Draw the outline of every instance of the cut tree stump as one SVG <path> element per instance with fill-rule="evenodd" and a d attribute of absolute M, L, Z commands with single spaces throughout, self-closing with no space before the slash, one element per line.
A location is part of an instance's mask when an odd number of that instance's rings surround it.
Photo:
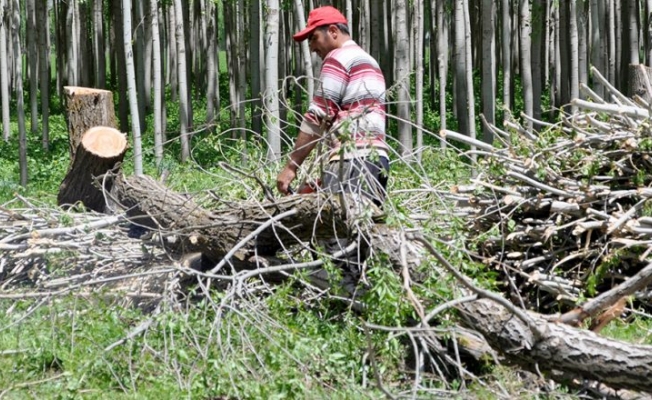
<path fill-rule="evenodd" d="M 76 151 L 76 155 L 70 168 L 60 187 L 57 200 L 59 206 L 68 207 L 80 201 L 88 209 L 102 213 L 106 211 L 106 203 L 103 191 L 94 182 L 95 178 L 115 169 L 123 159 L 127 148 L 126 136 L 114 128 L 98 126 L 90 129 L 83 135 Z M 102 186 L 106 192 L 110 191 L 113 184 L 113 175 L 107 175 L 102 181 Z"/>
<path fill-rule="evenodd" d="M 92 88 L 69 86 L 64 86 L 64 96 L 67 109 L 67 116 L 69 136 L 70 154 L 71 159 L 70 166 L 74 163 L 75 154 L 85 132 L 91 128 L 97 126 L 101 126 L 117 128 L 117 125 L 113 101 L 113 95 L 111 91 Z"/>

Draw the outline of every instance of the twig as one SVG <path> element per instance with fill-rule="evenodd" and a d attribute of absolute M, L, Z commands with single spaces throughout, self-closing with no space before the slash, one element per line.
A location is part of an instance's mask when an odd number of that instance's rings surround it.
<path fill-rule="evenodd" d="M 458 271 L 435 249 L 433 245 L 420 234 L 409 234 L 408 238 L 416 240 L 422 243 L 435 258 L 459 281 L 466 287 L 474 293 L 481 297 L 487 298 L 499 304 L 508 310 L 527 325 L 538 337 L 542 336 L 540 328 L 534 325 L 532 319 L 528 317 L 524 311 L 517 308 L 509 301 L 497 294 L 480 288 L 476 286 L 464 275 Z"/>
<path fill-rule="evenodd" d="M 209 271 L 212 275 L 213 274 L 217 273 L 230 259 L 234 254 L 248 242 L 252 239 L 270 226 L 282 219 L 289 216 L 295 215 L 298 211 L 296 209 L 292 209 L 277 215 L 271 218 L 264 223 L 244 238 L 232 248 L 216 266 Z"/>

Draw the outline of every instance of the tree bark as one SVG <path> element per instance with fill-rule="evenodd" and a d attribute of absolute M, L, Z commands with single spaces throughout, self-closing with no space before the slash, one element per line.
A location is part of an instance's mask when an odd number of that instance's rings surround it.
<path fill-rule="evenodd" d="M 496 93 L 496 79 L 495 34 L 496 8 L 494 0 L 482 0 L 482 85 L 481 89 L 482 93 L 482 112 L 487 123 L 493 125 L 495 121 Z M 483 141 L 486 143 L 493 143 L 493 131 L 485 124 L 483 127 Z"/>
<path fill-rule="evenodd" d="M 528 370 L 564 374 L 568 380 L 579 378 L 594 380 L 612 387 L 652 392 L 652 346 L 625 343 L 601 337 L 590 331 L 577 329 L 562 323 L 550 322 L 539 314 L 527 313 L 531 320 L 529 326 L 504 308 L 487 299 L 459 305 L 466 326 L 483 334 L 493 349 L 499 350 L 510 361 Z M 531 327 L 537 327 L 538 335 Z"/>
<path fill-rule="evenodd" d="M 107 90 L 93 89 L 89 88 L 66 86 L 64 89 L 64 97 L 67 110 L 67 120 L 68 124 L 71 165 L 73 164 L 77 149 L 84 133 L 89 129 L 95 126 L 107 126 L 113 128 L 117 127 L 113 101 L 113 93 Z"/>
<path fill-rule="evenodd" d="M 652 68 L 641 64 L 637 65 L 630 65 L 629 68 L 630 69 L 629 73 L 630 79 L 628 91 L 632 97 L 639 96 L 648 103 L 652 102 L 652 93 L 650 89 L 652 85 Z"/>
<path fill-rule="evenodd" d="M 81 139 L 72 165 L 60 187 L 57 200 L 59 206 L 67 207 L 76 203 L 81 202 L 86 208 L 98 212 L 107 212 L 107 207 L 103 190 L 109 192 L 113 184 L 112 176 L 107 176 L 102 181 L 101 189 L 94 184 L 94 179 L 112 170 L 123 160 L 127 147 L 126 136 L 114 128 L 97 126 L 85 132 Z"/>
<path fill-rule="evenodd" d="M 20 7 L 19 0 L 12 0 L 11 8 L 12 34 L 12 39 L 15 57 L 14 56 L 16 79 L 16 110 L 19 133 L 19 153 L 20 175 L 20 183 L 23 187 L 27 186 L 28 175 L 27 160 L 27 137 L 25 117 L 24 102 L 22 68 L 22 53 L 20 43 L 21 20 L 20 15 Z"/>
<path fill-rule="evenodd" d="M 266 124 L 268 128 L 268 138 L 269 148 L 267 154 L 268 160 L 273 161 L 278 160 L 281 156 L 281 136 L 278 91 L 278 58 L 280 9 L 278 0 L 266 0 L 266 9 L 267 13 L 265 19 L 266 23 L 265 34 L 265 81 L 264 104 L 265 108 Z"/>
<path fill-rule="evenodd" d="M 10 133 L 10 109 L 9 86 L 9 66 L 7 61 L 8 57 L 7 48 L 7 30 L 9 17 L 6 14 L 7 7 L 6 0 L 0 0 L 0 94 L 2 114 L 2 136 L 5 141 L 9 141 Z"/>
<path fill-rule="evenodd" d="M 141 132 L 139 98 L 137 91 L 137 86 L 132 44 L 131 23 L 131 0 L 122 0 L 123 12 L 124 38 L 123 36 L 125 54 L 128 95 L 131 117 L 131 129 L 133 141 L 134 171 L 136 175 L 143 175 L 142 156 Z"/>
<path fill-rule="evenodd" d="M 396 80 L 397 102 L 398 130 L 401 156 L 411 156 L 413 149 L 413 138 L 411 120 L 411 113 L 410 94 L 411 86 L 409 52 L 409 45 L 407 9 L 407 2 L 398 1 L 394 3 L 395 33 L 395 48 L 394 68 Z"/>
<path fill-rule="evenodd" d="M 184 34 L 185 31 L 184 26 L 183 12 L 182 5 L 180 0 L 175 0 L 174 3 L 175 32 L 177 53 L 177 72 L 179 95 L 179 116 L 180 132 L 179 132 L 181 147 L 181 161 L 186 162 L 190 156 L 190 149 L 188 129 L 190 114 L 188 91 L 188 82 L 186 69 L 187 65 L 186 48 Z"/>
<path fill-rule="evenodd" d="M 343 210 L 336 195 L 332 201 L 313 195 L 287 196 L 275 202 L 257 203 L 244 203 L 233 205 L 223 210 L 213 211 L 203 208 L 186 196 L 174 192 L 148 176 L 117 178 L 114 193 L 119 204 L 127 210 L 127 214 L 134 223 L 158 230 L 174 232 L 178 234 L 178 240 L 171 249 L 185 253 L 200 252 L 213 261 L 219 261 L 244 238 L 275 216 L 296 208 L 297 213 L 282 220 L 259 233 L 254 240 L 249 241 L 243 245 L 230 261 L 236 270 L 247 269 L 252 263 L 249 259 L 254 256 L 273 256 L 279 249 L 300 243 L 297 240 L 326 239 L 338 236 L 347 237 L 347 227 L 341 217 Z"/>
<path fill-rule="evenodd" d="M 38 41 L 39 55 L 39 80 L 41 104 L 42 145 L 45 150 L 49 150 L 49 108 L 50 70 L 49 25 L 49 20 L 47 12 L 47 7 L 36 7 L 36 25 Z"/>

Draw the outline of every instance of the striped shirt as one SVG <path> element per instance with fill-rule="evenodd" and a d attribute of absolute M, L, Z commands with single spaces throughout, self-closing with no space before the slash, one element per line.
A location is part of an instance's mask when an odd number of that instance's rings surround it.
<path fill-rule="evenodd" d="M 333 133 L 330 143 L 331 159 L 337 158 L 342 152 L 346 158 L 364 155 L 374 148 L 382 155 L 387 156 L 388 147 L 385 142 L 385 93 L 386 89 L 384 77 L 376 60 L 353 41 L 349 39 L 343 46 L 332 51 L 324 58 L 320 76 L 320 85 L 316 88 L 314 96 L 301 126 L 302 131 L 315 135 L 321 135 L 325 132 Z M 342 142 L 354 144 L 357 150 L 352 152 L 353 147 L 345 146 L 346 151 L 340 152 Z"/>

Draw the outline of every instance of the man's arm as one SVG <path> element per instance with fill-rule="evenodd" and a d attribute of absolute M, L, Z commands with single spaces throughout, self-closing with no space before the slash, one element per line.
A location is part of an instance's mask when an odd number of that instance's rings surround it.
<path fill-rule="evenodd" d="M 279 174 L 277 178 L 277 188 L 281 194 L 288 194 L 290 184 L 296 177 L 296 172 L 298 168 L 305 160 L 310 153 L 315 147 L 321 138 L 320 136 L 305 132 L 301 130 L 296 141 L 295 142 L 293 150 L 290 154 L 290 159 L 283 170 Z"/>

